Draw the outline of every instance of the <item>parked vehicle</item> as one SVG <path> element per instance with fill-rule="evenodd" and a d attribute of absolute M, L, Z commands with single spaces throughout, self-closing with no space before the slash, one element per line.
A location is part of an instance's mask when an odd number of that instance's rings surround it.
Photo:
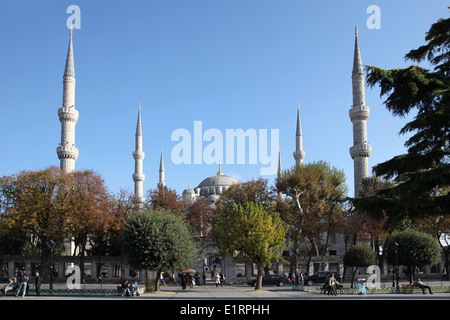
<path fill-rule="evenodd" d="M 307 285 L 311 286 L 315 284 L 324 284 L 326 278 L 332 274 L 333 272 L 335 277 L 338 282 L 342 282 L 342 277 L 339 272 L 333 271 L 321 271 L 309 276 L 305 277 L 304 282 Z"/>
<path fill-rule="evenodd" d="M 268 285 L 272 285 L 283 286 L 286 284 L 290 284 L 290 279 L 289 279 L 286 277 L 278 275 L 267 275 L 262 277 L 262 284 L 263 286 Z M 256 279 L 255 279 L 248 281 L 248 284 L 252 286 L 256 286 Z"/>

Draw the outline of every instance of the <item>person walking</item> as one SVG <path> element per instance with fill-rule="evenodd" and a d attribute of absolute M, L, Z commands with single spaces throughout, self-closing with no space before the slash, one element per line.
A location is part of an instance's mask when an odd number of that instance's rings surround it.
<path fill-rule="evenodd" d="M 334 273 L 331 273 L 329 280 L 329 290 L 328 295 L 337 295 L 336 287 L 338 283 L 338 282 L 335 277 Z"/>
<path fill-rule="evenodd" d="M 34 284 L 36 292 L 36 295 L 39 296 L 40 296 L 40 292 L 41 280 L 39 272 L 36 272 L 35 275 Z"/>
<path fill-rule="evenodd" d="M 183 291 L 184 290 L 186 289 L 186 278 L 184 273 L 179 273 L 178 278 L 180 279 L 180 283 Z"/>
<path fill-rule="evenodd" d="M 27 286 L 29 278 L 27 274 L 25 269 L 22 269 L 18 278 L 19 284 L 19 286 L 17 292 L 16 297 L 19 296 L 21 289 L 22 291 L 22 297 L 24 297 L 26 293 Z"/>
<path fill-rule="evenodd" d="M 215 280 L 216 288 L 220 285 L 220 281 L 221 279 L 220 274 L 216 272 L 215 275 Z"/>

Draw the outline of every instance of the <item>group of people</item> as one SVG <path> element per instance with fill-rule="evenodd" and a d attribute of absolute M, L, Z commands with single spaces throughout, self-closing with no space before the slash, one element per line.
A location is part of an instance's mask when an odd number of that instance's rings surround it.
<path fill-rule="evenodd" d="M 124 280 L 120 286 L 118 286 L 118 289 L 122 291 L 122 295 L 125 296 L 139 296 L 140 294 L 140 289 L 136 279 L 130 283 L 129 282 L 128 280 Z"/>
<path fill-rule="evenodd" d="M 180 272 L 178 275 L 178 276 L 180 280 L 180 284 L 182 288 L 182 290 L 185 290 L 187 285 L 189 285 L 191 289 L 193 288 L 195 280 L 194 275 L 191 273 Z"/>
<path fill-rule="evenodd" d="M 215 283 L 216 287 L 223 287 L 223 285 L 225 281 L 225 277 L 223 273 L 221 272 L 216 272 L 214 278 Z"/>
<path fill-rule="evenodd" d="M 200 286 L 201 284 L 201 278 L 203 281 L 203 285 L 206 285 L 206 275 L 204 271 L 202 275 L 200 272 L 193 273 L 195 272 L 180 272 L 178 275 L 183 290 L 186 289 L 186 286 L 189 285 L 191 289 L 195 286 Z"/>
<path fill-rule="evenodd" d="M 9 283 L 3 287 L 2 291 L 5 296 L 7 292 L 13 290 L 17 290 L 16 297 L 20 296 L 25 297 L 27 291 L 28 285 L 30 278 L 25 269 L 21 269 L 16 277 L 9 279 Z M 34 285 L 37 296 L 40 296 L 41 279 L 38 271 L 35 274 Z"/>
<path fill-rule="evenodd" d="M 325 282 L 323 286 L 324 294 L 331 295 L 337 295 L 337 289 L 340 284 L 336 279 L 334 273 L 332 272 L 331 274 L 326 276 Z"/>
<path fill-rule="evenodd" d="M 291 274 L 290 275 L 290 280 L 292 284 L 297 285 L 304 285 L 304 280 L 306 276 L 307 275 L 303 272 L 295 272 Z"/>

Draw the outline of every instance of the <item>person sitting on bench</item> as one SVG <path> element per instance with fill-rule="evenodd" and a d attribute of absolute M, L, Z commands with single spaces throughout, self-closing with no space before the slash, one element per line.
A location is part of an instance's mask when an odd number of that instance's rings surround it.
<path fill-rule="evenodd" d="M 430 287 L 426 285 L 422 282 L 420 278 L 417 278 L 417 279 L 414 283 L 413 285 L 422 289 L 423 294 L 425 294 L 425 289 L 428 289 L 430 294 L 433 294 Z"/>
<path fill-rule="evenodd" d="M 3 294 L 6 295 L 7 291 L 8 291 L 12 290 L 17 289 L 18 285 L 17 279 L 18 278 L 14 277 L 10 279 L 9 280 L 9 284 L 5 285 L 3 289 Z"/>

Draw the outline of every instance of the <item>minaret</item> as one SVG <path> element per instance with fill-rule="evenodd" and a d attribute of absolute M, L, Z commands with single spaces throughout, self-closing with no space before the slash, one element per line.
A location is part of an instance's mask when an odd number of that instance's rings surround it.
<path fill-rule="evenodd" d="M 58 158 L 60 159 L 60 169 L 65 172 L 68 173 L 75 171 L 75 161 L 78 159 L 79 151 L 75 146 L 75 127 L 80 113 L 75 108 L 75 83 L 76 83 L 73 53 L 72 34 L 72 28 L 70 34 L 69 46 L 66 61 L 65 69 L 63 79 L 63 104 L 61 108 L 59 108 L 58 113 L 61 124 L 61 142 L 57 149 Z"/>
<path fill-rule="evenodd" d="M 160 169 L 159 170 L 159 180 L 158 187 L 159 189 L 164 188 L 166 187 L 165 178 L 165 172 L 164 163 L 163 154 L 163 150 L 161 147 Z"/>
<path fill-rule="evenodd" d="M 142 139 L 141 116 L 141 105 L 139 101 L 139 107 L 137 124 L 136 133 L 136 140 L 135 151 L 133 152 L 133 156 L 135 160 L 135 171 L 133 174 L 133 178 L 135 185 L 135 193 L 134 197 L 139 207 L 142 207 L 145 201 L 143 193 L 143 181 L 145 180 L 145 176 L 143 173 L 143 160 L 146 154 L 142 150 Z"/>
<path fill-rule="evenodd" d="M 368 143 L 367 138 L 367 122 L 370 111 L 369 107 L 365 105 L 365 88 L 363 67 L 359 48 L 358 37 L 358 30 L 356 25 L 355 28 L 355 42 L 352 78 L 353 105 L 349 112 L 350 118 L 353 124 L 353 145 L 350 149 L 350 154 L 354 162 L 354 190 L 355 198 L 359 196 L 359 191 L 362 179 L 369 176 L 368 161 L 372 148 Z"/>
<path fill-rule="evenodd" d="M 302 133 L 300 117 L 299 105 L 299 101 L 297 105 L 298 109 L 297 116 L 296 138 L 296 150 L 293 154 L 296 164 L 296 166 L 303 165 L 303 160 L 305 156 L 305 152 L 303 151 L 302 138 Z"/>

